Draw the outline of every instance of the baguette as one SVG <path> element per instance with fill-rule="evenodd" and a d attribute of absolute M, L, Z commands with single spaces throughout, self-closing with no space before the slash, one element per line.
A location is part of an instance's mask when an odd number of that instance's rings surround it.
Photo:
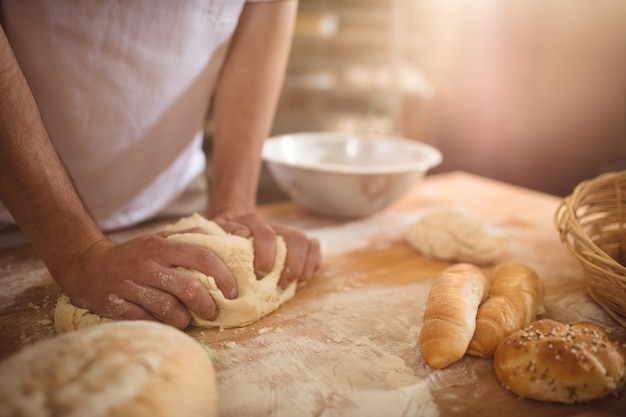
<path fill-rule="evenodd" d="M 471 355 L 488 358 L 493 357 L 496 348 L 503 339 L 513 333 L 530 325 L 543 310 L 544 287 L 538 275 L 532 270 L 523 265 L 511 262 L 497 265 L 493 270 L 491 290 L 488 299 L 479 307 L 476 320 L 476 329 L 467 353 Z"/>
<path fill-rule="evenodd" d="M 436 369 L 441 369 L 457 361 L 463 357 L 474 332 L 478 307 L 486 296 L 488 291 L 489 283 L 482 271 L 476 266 L 465 263 L 457 263 L 444 270 L 431 287 L 427 300 L 419 340 L 421 352 L 427 364 Z"/>

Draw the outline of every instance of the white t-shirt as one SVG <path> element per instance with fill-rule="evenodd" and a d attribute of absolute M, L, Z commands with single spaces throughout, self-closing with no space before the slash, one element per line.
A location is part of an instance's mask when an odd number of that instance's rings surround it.
<path fill-rule="evenodd" d="M 2 25 L 37 101 L 46 127 L 84 202 L 104 230 L 126 227 L 151 217 L 179 195 L 187 184 L 205 168 L 205 161 L 202 149 L 202 127 L 214 85 L 245 0 L 16 0 L 0 1 Z M 5 207 L 0 204 L 0 222 L 13 222 Z"/>

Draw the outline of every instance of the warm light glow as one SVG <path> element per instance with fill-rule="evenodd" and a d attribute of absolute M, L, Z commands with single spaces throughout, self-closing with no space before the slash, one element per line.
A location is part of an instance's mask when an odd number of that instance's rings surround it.
<path fill-rule="evenodd" d="M 284 157 L 285 155 L 285 161 L 289 163 L 295 163 L 298 161 L 298 157 L 297 148 L 293 138 L 289 136 L 286 137 L 281 140 L 281 145 L 283 152 Z"/>

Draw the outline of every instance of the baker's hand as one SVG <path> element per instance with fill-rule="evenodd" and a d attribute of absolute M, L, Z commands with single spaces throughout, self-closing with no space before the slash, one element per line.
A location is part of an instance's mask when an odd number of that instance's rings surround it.
<path fill-rule="evenodd" d="M 254 237 L 254 268 L 257 279 L 260 279 L 273 269 L 276 249 L 276 235 L 282 236 L 287 246 L 287 255 L 284 269 L 278 283 L 279 287 L 285 289 L 294 279 L 301 283 L 309 281 L 321 265 L 321 258 L 320 245 L 317 239 L 311 238 L 302 232 L 285 226 L 271 225 L 262 219 L 257 213 L 238 216 L 230 216 L 224 213 L 212 219 L 221 226 L 227 232 L 244 237 Z"/>
<path fill-rule="evenodd" d="M 71 266 L 67 267 L 62 277 L 54 277 L 70 297 L 74 305 L 88 309 L 97 314 L 114 319 L 127 320 L 143 319 L 163 322 L 181 329 L 187 327 L 191 320 L 190 310 L 205 320 L 214 320 L 219 313 L 216 304 L 205 287 L 196 279 L 177 269 L 178 266 L 197 270 L 213 277 L 226 298 L 231 299 L 238 297 L 236 283 L 231 271 L 216 254 L 199 246 L 166 239 L 171 232 L 142 236 L 121 244 L 116 244 L 108 240 L 99 241 L 75 259 Z"/>

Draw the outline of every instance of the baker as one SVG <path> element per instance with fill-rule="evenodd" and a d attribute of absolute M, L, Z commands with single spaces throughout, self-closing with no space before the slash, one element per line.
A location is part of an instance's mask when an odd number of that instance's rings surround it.
<path fill-rule="evenodd" d="M 161 216 L 176 217 L 198 212 L 217 222 L 227 232 L 254 239 L 254 272 L 260 280 L 273 264 L 277 234 L 287 243 L 287 258 L 278 286 L 283 288 L 295 280 L 308 281 L 321 264 L 319 242 L 294 229 L 270 225 L 259 216 L 255 208 L 262 142 L 269 133 L 284 74 L 297 7 L 296 0 L 262 1 L 243 0 L 151 1 L 26 0 L 18 2 L 0 0 L 0 225 L 4 229 L 17 225 L 43 260 L 50 273 L 75 304 L 108 318 L 158 320 L 182 329 L 190 323 L 191 312 L 208 321 L 220 314 L 211 296 L 201 284 L 175 267 L 192 268 L 213 277 L 226 298 L 237 298 L 237 286 L 232 273 L 213 251 L 167 238 L 165 233 L 145 235 L 120 244 L 107 239 L 105 233 Z M 207 188 L 202 126 L 210 104 L 214 118 L 210 199 Z"/>

